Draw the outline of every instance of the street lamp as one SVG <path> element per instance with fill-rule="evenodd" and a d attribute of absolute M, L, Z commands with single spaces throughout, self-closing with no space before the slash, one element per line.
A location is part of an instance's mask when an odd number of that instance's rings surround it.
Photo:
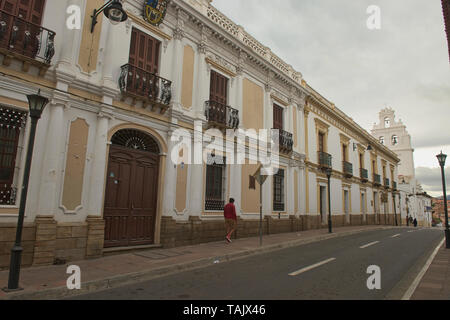
<path fill-rule="evenodd" d="M 6 292 L 16 291 L 19 290 L 19 281 L 21 261 L 21 257 L 23 249 L 21 245 L 22 233 L 25 210 L 28 188 L 29 179 L 35 138 L 37 123 L 41 116 L 43 110 L 48 103 L 48 99 L 44 97 L 40 96 L 40 89 L 37 95 L 27 95 L 29 103 L 30 116 L 31 120 L 31 125 L 25 166 L 23 180 L 19 211 L 18 222 L 16 232 L 16 238 L 14 246 L 11 251 L 11 258 L 10 263 L 8 287 L 3 289 Z"/>
<path fill-rule="evenodd" d="M 92 16 L 91 32 L 92 34 L 97 23 L 97 18 L 103 11 L 105 15 L 110 21 L 112 25 L 116 25 L 128 19 L 128 15 L 126 13 L 123 9 L 120 0 L 110 0 L 97 10 L 95 9 Z"/>
<path fill-rule="evenodd" d="M 450 249 L 450 233 L 448 221 L 448 217 L 447 198 L 446 190 L 445 173 L 444 168 L 447 156 L 447 155 L 442 153 L 442 150 L 441 153 L 437 156 L 441 170 L 442 179 L 443 187 L 444 202 L 445 224 L 446 249 Z"/>
<path fill-rule="evenodd" d="M 332 170 L 331 168 L 327 168 L 325 172 L 326 172 L 327 177 L 328 181 L 328 204 L 329 212 L 328 221 L 328 225 L 329 233 L 332 233 L 332 226 L 331 207 L 331 200 L 330 183 L 330 179 L 332 174 Z"/>

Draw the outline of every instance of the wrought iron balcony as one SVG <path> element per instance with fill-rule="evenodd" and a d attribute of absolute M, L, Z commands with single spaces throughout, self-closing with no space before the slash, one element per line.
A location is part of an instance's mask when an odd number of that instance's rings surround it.
<path fill-rule="evenodd" d="M 210 100 L 205 102 L 205 114 L 206 118 L 211 126 L 217 127 L 221 129 L 238 129 L 239 125 L 239 111 L 224 104 L 214 101 Z"/>
<path fill-rule="evenodd" d="M 119 84 L 122 94 L 122 101 L 127 97 L 131 97 L 134 105 L 138 101 L 142 101 L 145 107 L 150 104 L 152 111 L 159 108 L 161 114 L 164 114 L 169 108 L 172 96 L 171 86 L 172 82 L 157 75 L 137 67 L 130 64 L 126 64 L 121 67 L 121 73 L 119 79 Z"/>
<path fill-rule="evenodd" d="M 389 189 L 390 187 L 390 179 L 386 178 L 385 179 L 385 184 L 384 185 L 386 189 Z"/>
<path fill-rule="evenodd" d="M 330 154 L 320 151 L 318 153 L 318 163 L 321 168 L 332 168 L 332 157 Z"/>
<path fill-rule="evenodd" d="M 223 211 L 225 206 L 225 201 L 218 199 L 207 198 L 205 201 L 205 210 L 208 211 Z"/>
<path fill-rule="evenodd" d="M 363 182 L 367 182 L 368 180 L 368 170 L 363 168 L 360 168 L 360 177 Z"/>
<path fill-rule="evenodd" d="M 39 73 L 42 77 L 48 69 L 55 52 L 55 32 L 10 14 L 4 11 L 0 10 L 0 51 L 4 56 L 3 64 L 7 66 L 11 65 L 11 59 L 15 58 L 23 62 L 23 71 L 28 72 L 29 66 L 34 65 L 39 68 Z"/>
<path fill-rule="evenodd" d="M 272 129 L 274 134 L 276 134 L 277 130 L 278 130 L 278 139 L 279 151 L 282 153 L 288 154 L 292 152 L 293 150 L 293 143 L 294 145 L 293 138 L 293 134 L 286 131 L 280 129 Z"/>
<path fill-rule="evenodd" d="M 377 174 L 373 174 L 373 181 L 374 185 L 381 186 L 381 176 Z"/>
<path fill-rule="evenodd" d="M 274 202 L 273 205 L 273 211 L 280 212 L 286 211 L 285 210 L 285 204 L 283 203 Z"/>
<path fill-rule="evenodd" d="M 343 162 L 343 169 L 344 175 L 348 178 L 354 177 L 353 176 L 353 167 L 352 163 L 351 163 L 344 161 Z"/>
<path fill-rule="evenodd" d="M 16 203 L 17 191 L 18 191 L 16 187 L 13 187 L 7 184 L 1 184 L 0 187 L 0 205 L 15 205 Z"/>

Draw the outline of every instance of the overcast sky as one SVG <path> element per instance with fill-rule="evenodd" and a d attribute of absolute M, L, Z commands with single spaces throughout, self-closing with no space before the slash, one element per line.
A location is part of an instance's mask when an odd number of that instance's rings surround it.
<path fill-rule="evenodd" d="M 396 110 L 396 118 L 403 121 L 412 137 L 415 154 L 416 175 L 430 194 L 438 196 L 442 192 L 440 173 L 435 155 L 442 150 L 450 155 L 450 66 L 441 4 L 440 0 L 283 0 L 276 1 L 262 0 L 213 0 L 212 4 L 289 64 L 302 73 L 307 82 L 369 132 L 377 121 L 379 111 L 388 106 Z M 371 4 L 381 8 L 381 30 L 369 30 L 366 23 L 369 17 L 367 9 Z"/>

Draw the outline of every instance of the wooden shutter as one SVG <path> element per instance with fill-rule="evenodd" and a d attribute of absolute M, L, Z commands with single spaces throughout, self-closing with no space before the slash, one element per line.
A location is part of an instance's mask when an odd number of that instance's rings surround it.
<path fill-rule="evenodd" d="M 273 127 L 275 129 L 283 130 L 283 108 L 279 106 L 275 105 L 273 107 L 273 118 L 274 122 Z"/>
<path fill-rule="evenodd" d="M 319 150 L 320 152 L 324 152 L 324 134 L 320 132 L 319 133 Z"/>
<path fill-rule="evenodd" d="M 139 68 L 143 69 L 148 72 L 157 74 L 159 71 L 159 58 L 160 42 L 156 39 L 137 29 L 133 28 L 132 33 L 130 48 L 129 59 L 129 64 Z"/>
<path fill-rule="evenodd" d="M 344 144 L 342 148 L 343 152 L 343 161 L 347 161 L 347 154 L 346 156 L 347 152 L 347 146 L 345 145 Z"/>
<path fill-rule="evenodd" d="M 220 74 L 214 71 L 211 71 L 210 90 L 210 100 L 213 101 L 217 102 L 224 105 L 227 105 L 227 95 L 228 79 Z"/>
<path fill-rule="evenodd" d="M 30 7 L 31 9 L 28 14 L 27 21 L 29 21 L 37 25 L 41 25 L 42 17 L 44 9 L 45 1 L 46 0 L 33 0 L 32 6 Z"/>
<path fill-rule="evenodd" d="M 1 0 L 0 5 L 0 9 L 7 12 L 8 13 L 14 15 L 16 15 L 18 2 L 17 0 Z"/>

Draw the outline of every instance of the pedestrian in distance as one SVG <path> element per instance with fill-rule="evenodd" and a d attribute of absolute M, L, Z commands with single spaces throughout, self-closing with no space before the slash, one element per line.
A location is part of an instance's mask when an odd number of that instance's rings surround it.
<path fill-rule="evenodd" d="M 415 228 L 416 226 L 417 228 L 418 223 L 416 218 L 415 218 L 413 223 Z"/>
<path fill-rule="evenodd" d="M 237 222 L 236 209 L 234 203 L 235 201 L 232 197 L 229 201 L 229 203 L 225 206 L 224 210 L 224 214 L 226 229 L 227 234 L 226 237 L 226 241 L 231 244 L 231 236 L 236 230 Z"/>

